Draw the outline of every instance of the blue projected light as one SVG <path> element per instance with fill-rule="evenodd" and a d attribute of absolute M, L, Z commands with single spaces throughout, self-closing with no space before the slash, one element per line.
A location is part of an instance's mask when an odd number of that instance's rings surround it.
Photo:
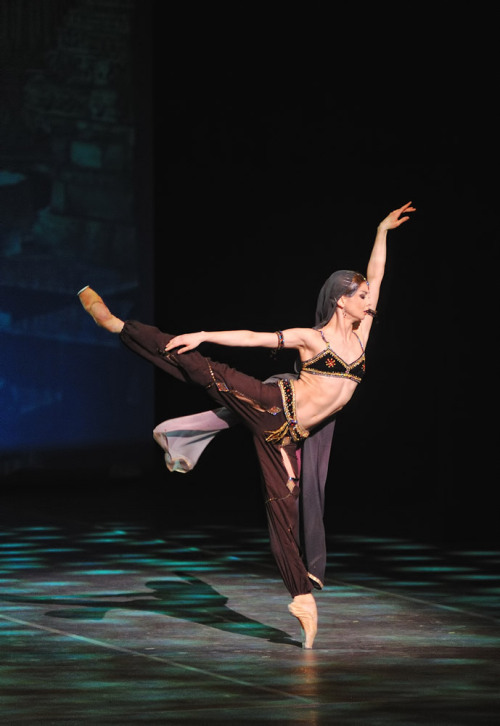
<path fill-rule="evenodd" d="M 51 467 L 59 467 L 57 451 L 149 441 L 153 424 L 153 375 L 145 365 L 142 371 L 141 395 L 131 395 L 139 363 L 123 352 L 117 339 L 97 327 L 78 302 L 77 291 L 90 283 L 109 299 L 120 318 L 128 315 L 153 285 L 152 263 L 148 263 L 148 237 L 139 233 L 152 223 L 152 212 L 138 204 L 138 190 L 152 193 L 152 162 L 146 157 L 135 163 L 139 130 L 148 111 L 145 97 L 137 104 L 134 88 L 136 55 L 133 50 L 134 23 L 127 17 L 127 4 L 116 10 L 120 32 L 109 41 L 120 46 L 120 67 L 99 76 L 98 89 L 106 98 L 106 122 L 99 125 L 99 132 L 81 131 L 70 115 L 47 108 L 29 70 L 36 62 L 38 82 L 52 86 L 53 98 L 62 101 L 68 82 L 63 69 L 75 68 L 80 57 L 88 57 L 89 36 L 80 34 L 78 48 L 61 40 L 64 27 L 51 16 L 57 3 L 47 3 L 38 19 L 38 29 L 30 42 L 18 42 L 15 53 L 4 43 L 11 62 L 2 64 L 2 90 L 9 89 L 9 110 L 2 118 L 2 149 L 0 174 L 0 462 L 7 473 L 24 468 L 51 456 Z M 28 10 L 20 10 L 19 17 L 1 16 L 5 38 L 16 36 L 15 21 L 26 29 L 33 21 Z M 79 86 L 82 117 L 98 113 L 90 86 Z M 50 58 L 57 51 L 60 71 L 55 79 Z M 100 462 L 82 454 L 80 464 L 86 467 Z M 27 149 L 30 159 L 43 159 L 43 164 L 27 163 Z M 131 465 L 141 458 L 128 452 Z M 50 26 L 50 38 L 41 39 Z M 43 53 L 36 43 L 47 44 Z M 147 64 L 140 71 L 147 74 Z M 54 111 L 59 121 L 53 123 Z"/>

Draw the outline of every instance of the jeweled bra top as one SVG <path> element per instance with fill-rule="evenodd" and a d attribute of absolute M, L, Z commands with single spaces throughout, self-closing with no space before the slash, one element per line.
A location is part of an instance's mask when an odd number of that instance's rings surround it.
<path fill-rule="evenodd" d="M 325 338 L 322 330 L 318 330 L 326 344 L 326 348 L 315 356 L 301 363 L 301 370 L 315 375 L 340 377 L 349 379 L 359 383 L 365 372 L 365 355 L 363 346 L 359 337 L 355 332 L 355 334 L 360 344 L 362 352 L 360 356 L 349 365 L 332 350 L 329 343 Z"/>

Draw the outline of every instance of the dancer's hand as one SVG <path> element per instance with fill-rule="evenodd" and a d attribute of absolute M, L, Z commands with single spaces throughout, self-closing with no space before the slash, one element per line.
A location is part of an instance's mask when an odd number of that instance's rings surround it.
<path fill-rule="evenodd" d="M 195 349 L 198 345 L 204 341 L 204 330 L 199 332 L 177 335 L 170 340 L 165 347 L 165 352 L 168 352 L 176 348 L 179 348 L 176 352 L 180 354 Z"/>
<path fill-rule="evenodd" d="M 399 208 L 390 212 L 388 216 L 379 224 L 378 229 L 381 230 L 388 230 L 393 229 L 398 227 L 410 218 L 408 215 L 403 217 L 399 215 L 415 211 L 417 209 L 410 205 L 413 203 L 411 201 Z"/>

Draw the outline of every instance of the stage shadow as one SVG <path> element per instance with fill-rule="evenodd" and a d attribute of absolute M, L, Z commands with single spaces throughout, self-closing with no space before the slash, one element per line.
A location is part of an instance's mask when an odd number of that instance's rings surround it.
<path fill-rule="evenodd" d="M 64 610 L 50 611 L 45 613 L 48 617 L 75 620 L 100 620 L 115 609 L 130 610 L 155 613 L 193 622 L 227 632 L 301 647 L 301 643 L 293 639 L 284 631 L 266 625 L 241 614 L 227 606 L 228 598 L 217 592 L 214 588 L 190 573 L 176 571 L 174 574 L 183 580 L 153 580 L 145 584 L 152 591 L 151 595 L 143 592 L 105 593 L 94 595 L 90 598 L 75 596 L 29 596 L 3 595 L 1 599 L 11 602 L 64 606 Z"/>

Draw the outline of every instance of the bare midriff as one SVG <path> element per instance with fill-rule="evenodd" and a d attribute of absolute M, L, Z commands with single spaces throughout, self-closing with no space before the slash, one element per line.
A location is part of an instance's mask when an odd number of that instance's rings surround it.
<path fill-rule="evenodd" d="M 350 400 L 358 384 L 354 381 L 348 378 L 333 376 L 328 377 L 311 374 L 303 371 L 299 379 L 294 381 L 297 420 L 301 427 L 310 430 L 342 409 Z"/>

